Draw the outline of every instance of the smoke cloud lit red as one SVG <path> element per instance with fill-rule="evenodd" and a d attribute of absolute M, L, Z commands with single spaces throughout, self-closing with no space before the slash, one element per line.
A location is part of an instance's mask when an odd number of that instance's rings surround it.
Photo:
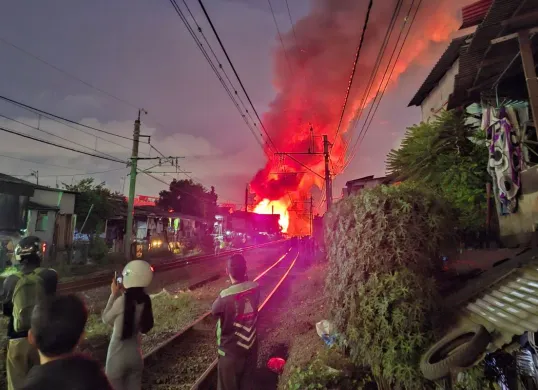
<path fill-rule="evenodd" d="M 346 141 L 351 136 L 350 125 L 360 110 L 365 108 L 374 98 L 381 83 L 384 70 L 411 1 L 404 2 L 381 66 L 369 95 L 363 97 L 395 5 L 397 0 L 374 2 L 346 111 L 339 134 L 335 137 L 345 95 L 368 4 L 368 0 L 313 0 L 310 14 L 295 23 L 295 27 L 283 36 L 285 51 L 277 40 L 274 55 L 274 85 L 278 92 L 263 117 L 264 123 L 275 146 L 281 152 L 323 152 L 322 135 L 327 134 L 332 145 L 331 162 L 332 170 L 338 174 L 345 156 Z M 430 53 L 437 44 L 449 41 L 451 34 L 459 28 L 458 11 L 470 0 L 424 0 L 391 78 L 388 82 L 390 87 L 395 84 L 400 76 L 414 65 L 431 65 L 437 59 Z M 251 183 L 251 188 L 257 195 L 260 202 L 265 199 L 290 207 L 290 198 L 308 194 L 313 186 L 322 187 L 324 181 L 289 157 L 274 157 L 271 150 L 267 149 L 268 161 L 265 167 L 256 174 Z M 292 156 L 323 177 L 324 170 L 323 155 L 312 154 Z M 289 232 L 293 234 L 305 234 L 308 230 L 308 220 L 297 218 L 290 212 Z M 281 171 L 292 172 L 303 172 L 296 175 L 277 173 Z M 402 98 L 402 104 L 407 104 L 408 95 Z"/>

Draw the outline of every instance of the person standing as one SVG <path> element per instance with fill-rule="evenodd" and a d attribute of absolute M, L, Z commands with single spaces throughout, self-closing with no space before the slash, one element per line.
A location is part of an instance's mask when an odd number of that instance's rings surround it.
<path fill-rule="evenodd" d="M 112 390 L 110 385 L 99 363 L 88 357 L 73 353 L 76 347 L 84 336 L 84 330 L 88 316 L 87 308 L 82 300 L 74 295 L 58 296 L 44 301 L 34 308 L 31 321 L 31 328 L 28 334 L 29 343 L 36 347 L 38 351 L 41 365 L 34 366 L 30 371 L 21 390 L 46 390 L 50 389 L 59 390 Z"/>
<path fill-rule="evenodd" d="M 31 323 L 32 310 L 40 302 L 56 293 L 58 278 L 56 271 L 50 269 L 40 268 L 42 259 L 41 246 L 41 240 L 33 235 L 21 239 L 15 249 L 14 254 L 14 262 L 19 271 L 7 277 L 4 281 L 1 296 L 3 307 L 3 314 L 9 317 L 7 332 L 8 342 L 8 349 L 6 361 L 7 383 L 8 390 L 13 390 L 21 387 L 27 374 L 33 366 L 39 364 L 39 356 L 36 348 L 29 343 L 27 338 Z"/>
<path fill-rule="evenodd" d="M 113 326 L 113 331 L 107 354 L 105 372 L 114 390 L 139 390 L 141 386 L 141 380 L 143 368 L 140 334 L 144 334 L 150 331 L 154 324 L 151 299 L 144 289 L 150 285 L 153 277 L 153 269 L 147 262 L 140 260 L 133 260 L 126 265 L 122 273 L 122 278 L 121 282 L 114 278 L 111 285 L 111 295 L 101 317 L 104 323 Z"/>
<path fill-rule="evenodd" d="M 257 362 L 257 333 L 256 329 L 260 296 L 258 284 L 247 279 L 247 268 L 245 258 L 239 254 L 235 254 L 228 259 L 226 271 L 232 284 L 228 289 L 222 290 L 212 306 L 212 314 L 218 318 L 216 331 L 219 357 L 218 364 L 218 390 L 235 390 L 254 389 L 253 376 Z"/>

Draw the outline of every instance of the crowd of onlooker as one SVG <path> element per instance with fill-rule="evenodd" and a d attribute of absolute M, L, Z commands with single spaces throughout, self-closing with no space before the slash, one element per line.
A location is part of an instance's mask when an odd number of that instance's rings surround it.
<path fill-rule="evenodd" d="M 86 356 L 76 353 L 77 346 L 83 339 L 89 312 L 83 300 L 75 295 L 57 296 L 58 275 L 53 269 L 41 268 L 41 244 L 38 238 L 32 236 L 21 239 L 15 250 L 15 261 L 18 271 L 4 280 L 0 296 L 4 315 L 9 317 L 7 333 L 9 341 L 6 362 L 8 390 L 140 390 L 142 384 L 143 362 L 141 350 L 141 335 L 152 329 L 154 322 L 151 300 L 145 289 L 153 280 L 153 268 L 146 261 L 134 260 L 126 265 L 121 275 L 113 278 L 111 285 L 111 293 L 102 315 L 103 322 L 113 327 L 104 370 L 98 362 Z M 246 259 L 240 254 L 234 254 L 228 259 L 226 270 L 231 285 L 220 293 L 212 307 L 212 313 L 217 318 L 218 372 L 218 389 L 223 390 L 257 389 L 254 373 L 256 368 L 258 344 L 257 337 L 258 308 L 260 295 L 257 283 L 248 280 Z M 313 247 L 311 241 L 303 239 L 292 243 L 292 247 L 305 250 Z"/>
<path fill-rule="evenodd" d="M 140 334 L 148 332 L 153 326 L 153 316 L 150 296 L 143 290 L 152 282 L 153 270 L 148 263 L 136 259 L 126 265 L 121 276 L 112 279 L 110 297 L 102 315 L 103 322 L 113 327 L 104 371 L 99 363 L 88 357 L 75 352 L 77 346 L 83 338 L 88 315 L 85 303 L 75 295 L 55 296 L 59 278 L 54 270 L 40 267 L 42 258 L 40 250 L 41 244 L 37 237 L 26 237 L 21 240 L 15 250 L 14 258 L 18 271 L 4 280 L 0 296 L 4 315 L 9 317 L 7 333 L 8 343 L 6 366 L 8 390 L 30 389 L 85 390 L 95 389 L 134 390 L 141 388 L 143 361 L 140 346 Z"/>

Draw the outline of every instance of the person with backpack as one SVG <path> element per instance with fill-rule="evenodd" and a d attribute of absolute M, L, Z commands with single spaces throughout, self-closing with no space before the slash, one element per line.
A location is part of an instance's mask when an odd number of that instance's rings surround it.
<path fill-rule="evenodd" d="M 34 308 L 31 321 L 31 328 L 28 334 L 28 341 L 37 348 L 41 364 L 33 367 L 30 371 L 21 390 L 112 390 L 106 375 L 98 362 L 88 357 L 74 352 L 77 346 L 83 337 L 88 314 L 85 303 L 74 294 L 57 296 L 43 301 Z"/>
<path fill-rule="evenodd" d="M 41 240 L 33 235 L 21 239 L 15 249 L 14 254 L 15 265 L 19 271 L 5 278 L 1 295 L 3 306 L 3 314 L 9 317 L 7 332 L 8 341 L 8 348 L 6 362 L 7 382 L 8 390 L 14 390 L 20 388 L 32 366 L 39 364 L 39 357 L 36 349 L 27 340 L 28 332 L 31 326 L 31 318 L 34 307 L 48 296 L 53 296 L 56 292 L 58 277 L 56 271 L 50 269 L 40 268 L 42 259 L 41 246 Z"/>
<path fill-rule="evenodd" d="M 112 280 L 110 297 L 102 315 L 103 323 L 114 326 L 107 354 L 105 372 L 114 390 L 141 390 L 141 381 L 143 369 L 140 334 L 144 334 L 150 331 L 154 324 L 151 299 L 144 289 L 150 285 L 153 277 L 153 269 L 148 262 L 140 260 L 133 260 L 126 265 L 120 278 Z"/>
<path fill-rule="evenodd" d="M 248 390 L 256 388 L 253 382 L 253 378 L 257 363 L 257 323 L 260 294 L 257 282 L 248 281 L 246 259 L 240 254 L 234 254 L 228 261 L 226 271 L 230 279 L 232 286 L 222 290 L 212 306 L 212 314 L 218 318 L 217 327 L 217 339 L 219 359 L 218 364 L 218 390 Z"/>

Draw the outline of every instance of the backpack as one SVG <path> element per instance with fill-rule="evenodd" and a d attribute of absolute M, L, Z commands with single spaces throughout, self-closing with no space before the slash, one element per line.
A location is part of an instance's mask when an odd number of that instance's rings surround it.
<path fill-rule="evenodd" d="M 13 304 L 13 323 L 15 332 L 28 331 L 31 326 L 31 318 L 33 309 L 41 300 L 45 298 L 45 292 L 43 280 L 38 274 L 41 268 L 37 268 L 30 273 L 26 274 L 18 273 L 19 279 L 15 287 L 12 300 Z"/>

